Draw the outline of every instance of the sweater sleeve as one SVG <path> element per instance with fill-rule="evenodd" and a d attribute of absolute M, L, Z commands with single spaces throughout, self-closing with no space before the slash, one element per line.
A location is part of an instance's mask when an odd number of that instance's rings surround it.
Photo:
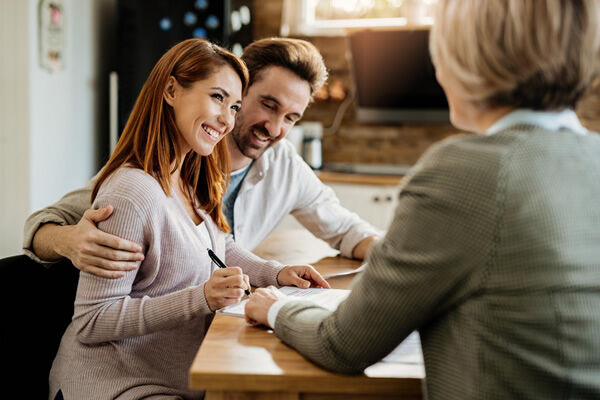
<path fill-rule="evenodd" d="M 102 278 L 81 271 L 77 293 L 73 321 L 77 326 L 78 337 L 81 342 L 90 344 L 116 340 L 143 335 L 175 327 L 186 321 L 211 313 L 204 295 L 204 283 L 154 297 L 135 297 L 133 290 L 135 284 L 141 281 L 150 282 L 157 275 L 161 259 L 154 263 L 142 263 L 138 270 L 128 271 L 124 277 L 117 279 Z M 100 229 L 140 244 L 146 255 L 148 247 L 160 239 L 161 225 L 160 207 L 156 207 L 157 201 L 145 192 L 141 196 L 139 190 L 129 190 L 139 196 L 134 202 L 130 196 L 123 197 L 117 194 L 99 195 L 93 206 L 101 207 L 109 203 L 114 206 L 114 212 L 109 219 L 98 224 Z"/>
<path fill-rule="evenodd" d="M 25 254 L 37 262 L 50 265 L 56 262 L 48 262 L 37 257 L 33 251 L 33 238 L 38 229 L 45 223 L 52 223 L 60 225 L 72 225 L 77 224 L 82 217 L 85 211 L 91 207 L 91 194 L 94 180 L 90 180 L 84 187 L 70 192 L 64 196 L 56 203 L 43 209 L 37 211 L 28 217 L 25 223 L 24 228 L 23 250 Z"/>
<path fill-rule="evenodd" d="M 331 370 L 347 373 L 358 373 L 390 352 L 414 330 L 418 330 L 461 300 L 471 295 L 484 275 L 486 262 L 492 253 L 493 236 L 495 224 L 496 167 L 493 155 L 461 150 L 459 145 L 436 146 L 418 165 L 401 192 L 394 220 L 387 234 L 382 241 L 375 245 L 368 258 L 368 268 L 355 284 L 349 297 L 333 313 L 308 303 L 297 301 L 286 303 L 279 312 L 275 324 L 275 332 L 283 341 L 297 349 L 311 360 Z"/>
<path fill-rule="evenodd" d="M 273 260 L 267 261 L 257 256 L 251 252 L 243 248 L 236 244 L 231 235 L 227 235 L 226 240 L 226 258 L 225 263 L 229 266 L 239 266 L 249 277 L 251 285 L 258 287 L 262 287 L 270 285 L 279 286 L 277 279 L 278 272 L 285 266 L 278 262 Z"/>

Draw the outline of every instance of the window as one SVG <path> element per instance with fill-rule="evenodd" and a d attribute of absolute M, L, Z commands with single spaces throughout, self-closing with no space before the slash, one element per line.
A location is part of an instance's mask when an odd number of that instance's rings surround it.
<path fill-rule="evenodd" d="M 309 36 L 314 35 L 341 35 L 345 34 L 346 29 L 372 27 L 387 27 L 431 25 L 433 18 L 433 9 L 438 0 L 284 0 L 282 17 L 281 32 L 282 36 L 295 35 Z"/>

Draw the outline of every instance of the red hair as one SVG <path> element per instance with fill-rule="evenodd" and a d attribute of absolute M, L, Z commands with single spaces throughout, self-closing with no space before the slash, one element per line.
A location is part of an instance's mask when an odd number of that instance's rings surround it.
<path fill-rule="evenodd" d="M 230 66 L 240 78 L 244 92 L 248 86 L 248 72 L 244 63 L 234 55 L 221 47 L 201 39 L 188 39 L 176 45 L 164 54 L 153 68 L 138 97 L 120 138 L 113 153 L 101 172 L 94 186 L 91 197 L 93 202 L 102 183 L 115 171 L 126 164 L 144 170 L 158 181 L 166 195 L 170 197 L 170 177 L 180 163 L 177 138 L 178 132 L 172 107 L 168 106 L 162 96 L 170 76 L 174 77 L 181 86 L 187 88 L 197 81 L 206 79 L 220 66 Z M 221 139 L 209 156 L 201 156 L 192 151 L 187 153 L 181 167 L 180 176 L 185 186 L 187 196 L 195 208 L 201 208 L 209 214 L 221 231 L 229 233 L 230 229 L 222 212 L 221 202 L 228 183 L 230 169 L 229 156 L 226 141 Z"/>

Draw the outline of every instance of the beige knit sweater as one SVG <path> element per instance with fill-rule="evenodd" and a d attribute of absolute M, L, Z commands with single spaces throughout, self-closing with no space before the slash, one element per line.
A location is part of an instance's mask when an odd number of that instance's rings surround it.
<path fill-rule="evenodd" d="M 204 282 L 209 279 L 216 267 L 209 259 L 205 248 L 209 247 L 230 266 L 241 266 L 254 286 L 276 284 L 276 276 L 282 265 L 273 261 L 267 262 L 238 247 L 229 236 L 219 230 L 208 215 L 200 210 L 211 239 L 210 243 L 203 241 L 196 227 L 175 195 L 166 196 L 156 180 L 139 169 L 122 168 L 103 184 L 94 203 L 94 208 L 112 204 L 115 210 L 112 217 L 98 225 L 102 230 L 133 241 L 143 246 L 145 257 L 138 270 L 129 272 L 121 279 L 101 278 L 84 272 L 80 274 L 73 319 L 63 337 L 50 374 L 50 399 L 61 389 L 65 399 L 137 399 L 149 396 L 165 396 L 169 398 L 200 398 L 202 393 L 188 390 L 187 373 L 213 315 L 207 304 L 204 293 Z"/>

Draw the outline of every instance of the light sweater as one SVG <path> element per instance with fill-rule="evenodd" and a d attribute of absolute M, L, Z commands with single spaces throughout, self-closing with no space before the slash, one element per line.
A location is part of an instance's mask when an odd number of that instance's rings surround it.
<path fill-rule="evenodd" d="M 98 225 L 100 229 L 140 244 L 146 257 L 137 270 L 128 272 L 125 277 L 117 279 L 101 278 L 84 272 L 80 274 L 73 319 L 63 337 L 50 374 L 50 399 L 61 389 L 65 399 L 138 399 L 153 395 L 167 395 L 201 399 L 202 393 L 188 390 L 188 371 L 213 315 L 205 299 L 204 282 L 209 279 L 216 267 L 211 263 L 206 250 L 208 246 L 230 266 L 240 266 L 255 286 L 277 285 L 276 276 L 282 265 L 274 261 L 267 262 L 236 245 L 229 236 L 219 230 L 208 215 L 199 209 L 210 238 L 208 244 L 175 195 L 167 197 L 156 180 L 139 169 L 121 168 L 103 184 L 93 205 L 96 209 L 111 203 L 115 208 L 112 217 Z"/>

